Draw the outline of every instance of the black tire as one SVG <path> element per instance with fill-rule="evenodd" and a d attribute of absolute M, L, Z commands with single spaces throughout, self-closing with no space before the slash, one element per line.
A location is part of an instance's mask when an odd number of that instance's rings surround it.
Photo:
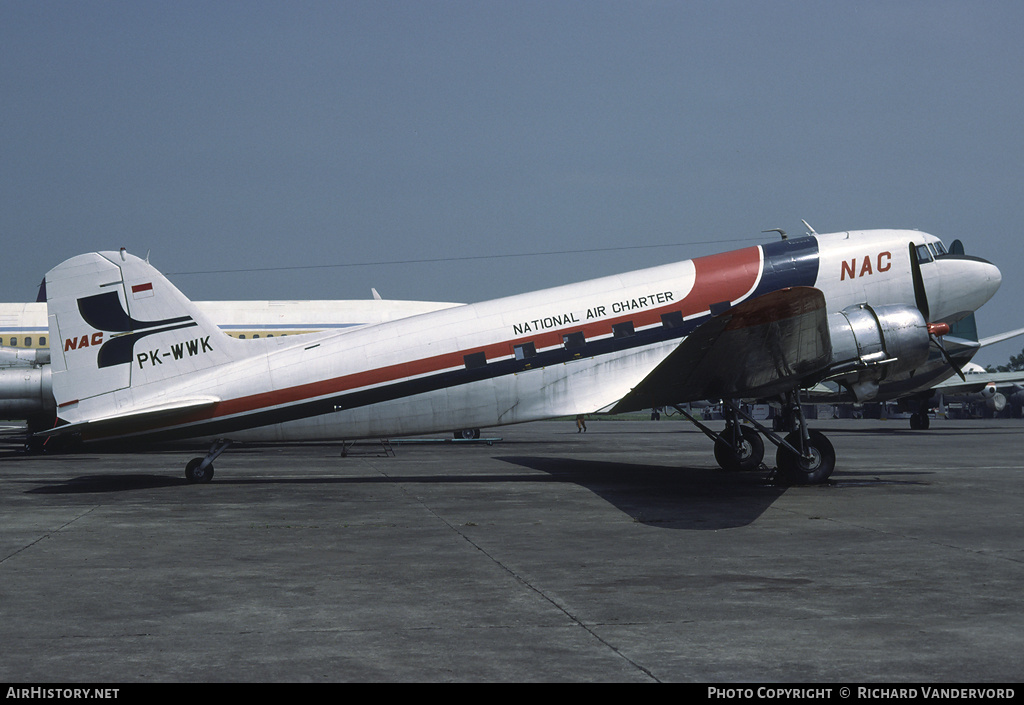
<path fill-rule="evenodd" d="M 480 429 L 462 429 L 453 433 L 454 438 L 468 440 L 480 438 Z"/>
<path fill-rule="evenodd" d="M 783 446 L 778 447 L 776 461 L 780 480 L 788 484 L 801 485 L 820 484 L 826 481 L 834 471 L 836 458 L 834 448 L 830 441 L 820 431 L 810 430 L 807 449 L 812 458 L 808 460 L 799 456 Z M 785 441 L 795 448 L 800 448 L 800 432 L 793 432 L 786 436 Z"/>
<path fill-rule="evenodd" d="M 208 465 L 204 471 L 200 472 L 199 468 L 204 458 L 194 458 L 187 463 L 185 470 L 185 476 L 189 483 L 203 483 L 210 482 L 214 474 L 214 468 L 212 464 Z"/>
<path fill-rule="evenodd" d="M 755 469 L 760 466 L 764 456 L 764 442 L 758 433 L 752 429 L 740 426 L 741 440 L 739 453 L 725 443 L 716 441 L 714 445 L 714 452 L 716 460 L 722 469 L 730 471 L 747 471 Z M 727 437 L 728 433 L 724 431 L 723 438 Z"/>

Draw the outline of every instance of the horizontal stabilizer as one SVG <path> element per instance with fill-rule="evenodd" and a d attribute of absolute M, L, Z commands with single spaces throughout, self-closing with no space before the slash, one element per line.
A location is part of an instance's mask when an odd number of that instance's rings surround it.
<path fill-rule="evenodd" d="M 705 399 L 768 397 L 786 391 L 826 368 L 832 358 L 825 301 L 822 291 L 809 287 L 794 287 L 773 292 L 747 301 L 729 309 L 700 326 L 627 395 L 611 409 L 616 413 Z"/>
<path fill-rule="evenodd" d="M 87 440 L 93 437 L 126 436 L 145 431 L 151 428 L 177 422 L 186 422 L 195 412 L 210 408 L 221 400 L 215 397 L 200 397 L 188 399 L 181 399 L 127 412 L 75 423 L 64 424 L 37 434 L 39 436 L 65 436 L 79 434 Z"/>
<path fill-rule="evenodd" d="M 1009 331 L 984 338 L 979 341 L 980 346 L 983 347 L 1005 341 L 1024 334 L 1024 328 L 1020 328 L 1015 330 Z"/>

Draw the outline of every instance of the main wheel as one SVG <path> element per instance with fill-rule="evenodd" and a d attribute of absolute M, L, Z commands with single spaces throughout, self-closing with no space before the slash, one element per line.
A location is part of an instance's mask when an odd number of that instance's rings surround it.
<path fill-rule="evenodd" d="M 467 440 L 478 439 L 480 436 L 480 429 L 464 429 L 453 432 L 454 438 Z"/>
<path fill-rule="evenodd" d="M 214 468 L 212 464 L 208 465 L 202 472 L 199 468 L 205 458 L 194 458 L 187 463 L 185 470 L 185 476 L 189 483 L 203 483 L 211 481 L 214 474 Z"/>
<path fill-rule="evenodd" d="M 722 469 L 730 471 L 744 471 L 756 469 L 760 464 L 764 456 L 764 442 L 758 433 L 752 429 L 741 426 L 739 428 L 741 437 L 738 449 L 734 449 L 728 444 L 716 441 L 714 447 L 715 458 Z M 728 440 L 729 433 L 727 431 L 722 434 L 724 439 Z"/>
<path fill-rule="evenodd" d="M 834 470 L 836 458 L 834 448 L 829 440 L 821 432 L 810 430 L 806 450 L 809 457 L 804 458 L 783 446 L 778 447 L 776 461 L 780 477 L 783 481 L 792 484 L 819 484 L 827 480 Z M 785 441 L 795 448 L 800 448 L 800 431 L 787 434 Z"/>

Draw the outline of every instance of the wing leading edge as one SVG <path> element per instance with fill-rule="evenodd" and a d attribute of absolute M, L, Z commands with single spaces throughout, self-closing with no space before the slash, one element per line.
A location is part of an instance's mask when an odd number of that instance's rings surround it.
<path fill-rule="evenodd" d="M 742 303 L 714 317 L 696 329 L 645 378 L 609 410 L 617 413 L 704 399 L 768 397 L 787 391 L 828 366 L 832 355 L 825 299 L 821 291 L 811 287 L 793 287 L 769 293 Z"/>

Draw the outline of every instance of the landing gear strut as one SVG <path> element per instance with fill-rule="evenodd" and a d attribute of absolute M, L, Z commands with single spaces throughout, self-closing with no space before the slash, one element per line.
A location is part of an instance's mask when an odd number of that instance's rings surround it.
<path fill-rule="evenodd" d="M 786 484 L 819 484 L 825 482 L 833 472 L 836 458 L 834 447 L 823 433 L 808 429 L 802 407 L 799 402 L 798 392 L 794 391 L 785 398 L 783 418 L 789 420 L 789 432 L 777 445 L 776 462 L 779 479 Z"/>
<path fill-rule="evenodd" d="M 230 446 L 232 442 L 227 439 L 217 439 L 213 444 L 205 457 L 200 457 L 194 458 L 187 463 L 185 470 L 185 476 L 189 483 L 205 483 L 212 480 L 214 473 L 213 461 Z"/>
<path fill-rule="evenodd" d="M 714 449 L 716 460 L 723 469 L 745 471 L 753 470 L 759 467 L 764 457 L 764 443 L 759 434 L 752 429 L 742 426 L 736 406 L 731 402 L 723 405 L 723 411 L 726 418 L 726 429 L 716 437 Z"/>
<path fill-rule="evenodd" d="M 928 415 L 929 403 L 931 398 L 931 394 L 925 394 L 917 398 L 917 410 L 910 415 L 910 428 L 913 430 L 928 430 L 930 426 L 930 419 Z"/>
<path fill-rule="evenodd" d="M 722 405 L 727 427 L 721 433 L 717 433 L 695 418 L 679 405 L 674 407 L 715 442 L 715 458 L 724 470 L 751 470 L 761 466 L 764 454 L 764 443 L 758 432 L 741 424 L 741 418 L 746 420 L 778 447 L 776 458 L 778 479 L 787 484 L 817 484 L 825 482 L 834 470 L 836 457 L 834 447 L 822 433 L 808 429 L 796 392 L 787 395 L 783 417 L 786 421 L 785 428 L 789 433 L 783 438 L 754 419 L 733 400 L 724 400 Z"/>
<path fill-rule="evenodd" d="M 788 484 L 819 484 L 828 479 L 834 469 L 836 458 L 834 448 L 829 440 L 820 431 L 804 430 L 791 432 L 785 437 L 783 445 L 779 445 L 776 457 L 777 468 L 781 480 Z"/>
<path fill-rule="evenodd" d="M 730 400 L 723 400 L 723 412 L 726 422 L 726 427 L 721 433 L 717 433 L 704 424 L 679 405 L 673 407 L 715 442 L 714 450 L 716 461 L 724 470 L 735 471 L 740 470 L 744 471 L 756 469 L 760 466 L 764 456 L 764 442 L 757 432 L 740 424 L 741 416 L 749 420 L 749 416 L 743 413 L 735 402 Z"/>

